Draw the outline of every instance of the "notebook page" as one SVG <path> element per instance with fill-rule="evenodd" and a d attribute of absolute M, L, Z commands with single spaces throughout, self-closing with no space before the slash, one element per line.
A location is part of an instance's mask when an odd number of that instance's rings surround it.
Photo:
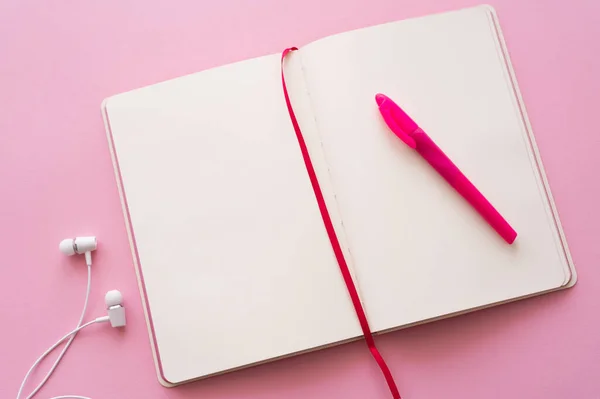
<path fill-rule="evenodd" d="M 108 122 L 114 142 L 138 253 L 164 380 L 176 383 L 359 336 L 360 330 L 330 246 L 283 98 L 280 76 L 279 54 L 228 65 L 108 98 L 105 104 Z M 299 117 L 310 122 L 300 68 L 293 58 L 287 66 L 289 88 L 293 93 Z M 310 137 L 311 124 L 303 121 L 303 127 Z"/>
<path fill-rule="evenodd" d="M 373 330 L 380 331 L 559 287 L 569 280 L 568 265 L 541 181 L 534 166 L 525 128 L 497 40 L 490 9 L 485 6 L 394 23 L 341 34 L 320 40 L 303 48 L 302 63 L 339 208 L 345 228 L 363 301 Z M 378 91 L 388 95 L 407 111 L 509 221 L 519 234 L 515 245 L 509 246 L 483 220 L 428 164 L 389 131 L 379 114 L 374 97 Z"/>

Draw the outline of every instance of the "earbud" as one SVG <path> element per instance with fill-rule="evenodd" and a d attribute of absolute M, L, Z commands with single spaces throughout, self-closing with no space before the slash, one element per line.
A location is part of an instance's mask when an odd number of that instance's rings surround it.
<path fill-rule="evenodd" d="M 83 310 L 76 328 L 68 333 L 46 351 L 36 360 L 27 373 L 24 378 L 17 394 L 17 399 L 19 399 L 28 379 L 32 372 L 46 356 L 65 341 L 67 341 L 53 365 L 47 373 L 40 384 L 26 398 L 32 398 L 44 385 L 48 380 L 58 365 L 75 338 L 75 335 L 81 330 L 96 323 L 110 322 L 112 327 L 124 327 L 126 324 L 125 309 L 123 305 L 123 295 L 117 290 L 112 290 L 107 292 L 105 296 L 105 302 L 107 309 L 107 315 L 92 320 L 86 323 L 83 322 L 87 307 L 91 285 L 92 261 L 91 252 L 97 249 L 97 244 L 96 237 L 88 236 L 62 240 L 59 245 L 59 248 L 62 253 L 69 256 L 76 254 L 85 254 L 85 259 L 88 266 L 87 270 L 88 276 L 86 293 Z M 76 398 L 86 399 L 82 396 L 67 395 L 54 398 Z"/>
<path fill-rule="evenodd" d="M 90 267 L 92 263 L 91 252 L 97 249 L 97 244 L 96 237 L 92 236 L 87 237 L 77 237 L 70 239 L 65 239 L 60 242 L 59 247 L 60 251 L 64 254 L 70 256 L 76 254 L 85 254 L 86 264 Z"/>
<path fill-rule="evenodd" d="M 106 293 L 105 298 L 105 302 L 107 309 L 108 313 L 108 317 L 112 327 L 124 327 L 126 324 L 125 309 L 123 305 L 123 297 L 120 291 L 116 290 L 111 290 Z"/>

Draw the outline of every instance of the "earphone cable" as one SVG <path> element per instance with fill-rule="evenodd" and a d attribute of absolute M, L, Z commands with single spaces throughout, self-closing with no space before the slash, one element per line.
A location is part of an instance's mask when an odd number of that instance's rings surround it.
<path fill-rule="evenodd" d="M 61 395 L 63 396 L 59 396 L 51 398 L 52 399 L 91 399 L 91 398 L 83 396 L 75 395 Z"/>
<path fill-rule="evenodd" d="M 83 328 L 83 320 L 87 309 L 91 288 L 91 265 L 87 265 L 87 285 L 84 304 L 76 329 L 69 333 L 49 350 L 44 353 L 34 364 L 27 373 L 19 389 L 16 399 L 20 399 L 23 390 L 28 378 L 35 367 L 57 346 L 70 336 L 70 338 L 50 369 L 47 373 L 44 378 L 32 392 L 27 397 L 27 399 L 33 398 L 48 380 L 53 373 L 71 345 L 80 327 Z M 94 323 L 95 320 L 86 324 L 88 325 Z"/>
<path fill-rule="evenodd" d="M 25 377 L 24 381 L 26 381 L 30 374 L 41 361 L 58 346 L 72 335 L 77 334 L 81 330 L 93 324 L 103 322 L 109 321 L 108 315 L 103 317 L 99 317 L 95 319 L 81 325 L 75 329 L 71 331 L 65 335 L 43 353 L 34 363 L 30 369 Z"/>

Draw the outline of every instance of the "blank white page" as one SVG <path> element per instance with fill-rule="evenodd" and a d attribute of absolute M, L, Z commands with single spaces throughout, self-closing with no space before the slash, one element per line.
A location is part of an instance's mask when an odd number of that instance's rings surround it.
<path fill-rule="evenodd" d="M 488 6 L 469 9 L 383 25 L 345 33 L 320 40 L 302 49 L 302 62 L 324 150 L 364 304 L 373 330 L 381 331 L 560 287 L 570 279 L 568 262 L 534 158 L 527 132 L 494 25 L 493 12 Z M 378 111 L 374 95 L 379 92 L 388 95 L 404 108 L 471 180 L 519 233 L 516 243 L 510 246 L 422 159 L 389 131 Z"/>
<path fill-rule="evenodd" d="M 157 348 L 163 383 L 177 383 L 356 337 L 360 331 L 325 230 L 283 98 L 278 54 L 217 68 L 112 97 L 105 102 L 107 125 L 111 132 L 130 217 L 130 231 L 134 236 L 139 259 L 138 269 L 143 278 Z M 299 117 L 308 122 L 312 120 L 300 69 L 292 56 L 288 64 L 288 73 Z M 313 130 L 306 121 L 303 126 L 308 134 Z"/>

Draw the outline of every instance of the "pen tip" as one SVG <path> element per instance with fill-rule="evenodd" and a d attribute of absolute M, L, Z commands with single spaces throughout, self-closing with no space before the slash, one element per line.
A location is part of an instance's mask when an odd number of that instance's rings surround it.
<path fill-rule="evenodd" d="M 378 106 L 382 106 L 380 105 L 388 98 L 385 95 L 381 94 L 376 94 L 375 98 L 378 105 Z"/>

